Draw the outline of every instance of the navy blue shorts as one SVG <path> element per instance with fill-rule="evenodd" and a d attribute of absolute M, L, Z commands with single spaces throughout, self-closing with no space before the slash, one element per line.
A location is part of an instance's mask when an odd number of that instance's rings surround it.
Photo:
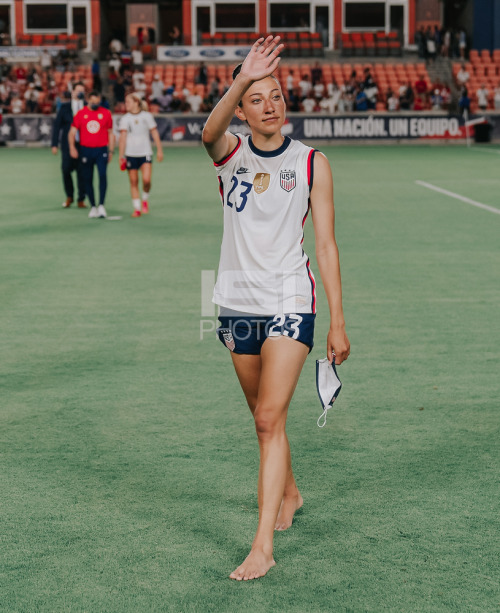
<path fill-rule="evenodd" d="M 240 316 L 235 314 L 230 316 L 219 316 L 221 324 L 217 331 L 220 340 L 230 351 L 240 354 L 260 355 L 263 343 L 269 337 L 287 336 L 300 342 L 309 347 L 309 353 L 312 349 L 314 344 L 313 340 L 314 334 L 315 314 L 293 314 L 270 316 L 248 315 L 244 314 Z"/>
<path fill-rule="evenodd" d="M 139 157 L 126 156 L 126 164 L 127 170 L 137 170 L 141 168 L 143 164 L 148 163 L 152 163 L 152 155 L 145 156 Z"/>

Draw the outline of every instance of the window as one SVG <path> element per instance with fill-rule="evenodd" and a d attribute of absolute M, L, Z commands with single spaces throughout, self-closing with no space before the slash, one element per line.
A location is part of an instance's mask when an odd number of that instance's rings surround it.
<path fill-rule="evenodd" d="M 271 29 L 284 30 L 292 28 L 305 28 L 309 29 L 310 25 L 310 7 L 309 3 L 291 4 L 275 3 L 270 5 L 270 13 Z"/>
<path fill-rule="evenodd" d="M 85 35 L 87 32 L 86 9 L 85 7 L 73 7 L 72 11 L 73 17 L 73 33 L 78 34 Z"/>
<path fill-rule="evenodd" d="M 67 8 L 66 4 L 26 4 L 27 29 L 36 30 L 67 30 Z"/>
<path fill-rule="evenodd" d="M 376 29 L 385 29 L 385 2 L 345 2 L 345 27 L 355 29 L 363 28 Z"/>
<path fill-rule="evenodd" d="M 242 29 L 249 30 L 247 29 L 255 30 L 256 24 L 255 7 L 255 3 L 233 3 L 229 4 L 223 3 L 215 3 L 215 26 L 217 30 L 222 29 L 228 29 L 235 30 Z"/>

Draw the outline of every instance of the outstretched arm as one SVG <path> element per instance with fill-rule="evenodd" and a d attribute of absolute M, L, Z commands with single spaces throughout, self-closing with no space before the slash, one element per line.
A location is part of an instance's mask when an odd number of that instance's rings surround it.
<path fill-rule="evenodd" d="M 327 357 L 331 363 L 335 358 L 335 364 L 341 364 L 350 354 L 350 345 L 345 330 L 345 324 L 342 305 L 342 291 L 338 248 L 335 239 L 334 224 L 333 182 L 330 166 L 325 156 L 316 152 L 314 160 L 314 181 L 311 193 L 311 209 L 316 241 L 316 255 L 319 268 L 330 310 L 330 327 L 327 339 Z"/>
<path fill-rule="evenodd" d="M 256 41 L 244 61 L 241 70 L 226 93 L 213 110 L 206 123 L 203 131 L 202 140 L 208 154 L 215 162 L 224 158 L 236 147 L 237 139 L 234 135 L 226 131 L 229 126 L 235 110 L 243 95 L 254 82 L 271 75 L 280 62 L 279 53 L 285 45 L 279 44 L 280 37 L 270 35 L 265 39 L 261 38 Z"/>

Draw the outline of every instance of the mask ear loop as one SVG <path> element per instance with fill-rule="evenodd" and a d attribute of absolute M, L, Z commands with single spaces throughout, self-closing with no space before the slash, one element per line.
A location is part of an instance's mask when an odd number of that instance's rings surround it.
<path fill-rule="evenodd" d="M 323 413 L 320 416 L 317 421 L 317 424 L 319 428 L 323 428 L 326 424 L 327 418 L 327 414 L 328 410 L 332 408 L 332 404 L 324 407 Z M 322 422 L 322 423 L 319 422 L 323 421 Z"/>

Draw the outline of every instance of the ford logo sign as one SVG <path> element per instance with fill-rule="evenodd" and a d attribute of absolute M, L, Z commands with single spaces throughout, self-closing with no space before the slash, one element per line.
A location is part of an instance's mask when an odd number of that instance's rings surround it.
<path fill-rule="evenodd" d="M 225 55 L 225 51 L 221 49 L 217 48 L 210 48 L 206 49 L 200 50 L 200 55 L 206 57 L 212 58 L 219 57 Z"/>
<path fill-rule="evenodd" d="M 235 55 L 241 57 L 246 57 L 250 51 L 250 47 L 243 47 L 235 50 Z"/>
<path fill-rule="evenodd" d="M 180 58 L 189 56 L 190 52 L 186 49 L 173 49 L 171 50 L 165 50 L 164 53 L 165 56 L 168 57 Z"/>

